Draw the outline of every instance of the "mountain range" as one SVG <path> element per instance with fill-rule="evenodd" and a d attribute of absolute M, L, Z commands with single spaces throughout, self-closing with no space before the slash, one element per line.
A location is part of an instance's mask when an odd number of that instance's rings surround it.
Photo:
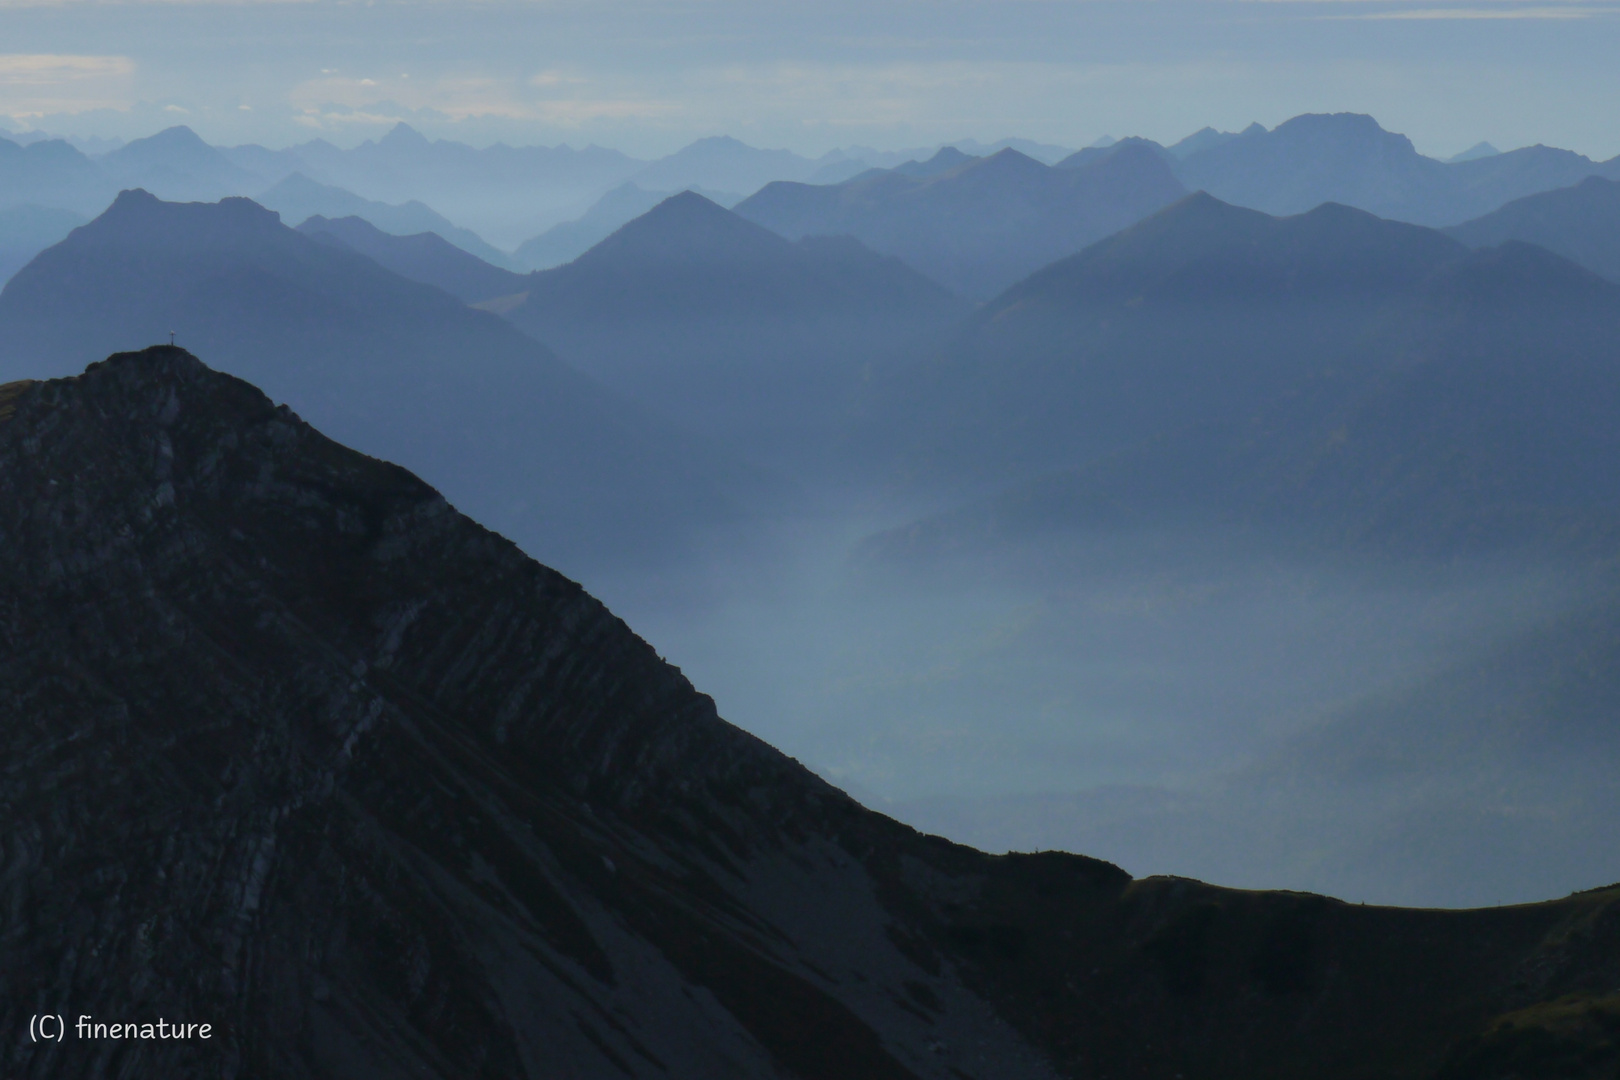
<path fill-rule="evenodd" d="M 916 339 L 941 330 L 966 311 L 964 302 L 892 257 L 880 256 L 849 237 L 788 241 L 691 191 L 670 197 L 565 266 L 528 275 L 519 295 L 499 302 L 501 314 L 610 387 L 756 459 L 774 462 L 824 454 L 859 385 L 863 369 Z"/>
<path fill-rule="evenodd" d="M 717 716 L 714 704 L 581 588 L 449 508 L 441 495 L 404 470 L 337 445 L 250 386 L 166 345 L 93 364 L 76 378 L 0 386 L 1 697 L 9 711 L 0 792 L 8 811 L 3 1017 L 22 1031 L 32 1013 L 72 999 L 96 1021 L 152 1017 L 209 1023 L 211 1039 L 133 1039 L 119 1047 L 121 1068 L 152 1075 L 325 1077 L 646 1076 L 1014 1080 L 1063 1076 L 1490 1078 L 1509 1060 L 1522 1075 L 1549 1075 L 1567 1061 L 1612 1070 L 1612 989 L 1620 977 L 1620 893 L 1603 889 L 1550 903 L 1459 912 L 1352 906 L 1310 894 L 1225 890 L 1178 878 L 1133 879 L 1104 861 L 1056 853 L 991 857 L 911 830 L 867 809 Z M 2 1059 L 19 1076 L 99 1072 L 104 1042 L 11 1040 Z"/>
<path fill-rule="evenodd" d="M 397 206 L 362 198 L 344 189 L 318 183 L 299 173 L 293 173 L 256 196 L 256 202 L 281 214 L 288 223 L 298 224 L 312 217 L 341 218 L 356 217 L 366 221 L 383 232 L 399 236 L 433 233 L 464 251 L 491 265 L 509 269 L 510 257 L 487 243 L 471 230 L 458 227 L 425 204 L 414 200 Z"/>
<path fill-rule="evenodd" d="M 531 270 L 549 269 L 572 261 L 624 225 L 639 217 L 670 196 L 674 192 L 646 190 L 631 181 L 603 194 L 580 218 L 560 223 L 521 244 L 514 253 L 513 260 L 521 267 Z M 740 200 L 742 196 L 690 188 L 717 204 L 729 207 Z"/>
<path fill-rule="evenodd" d="M 1007 148 L 988 158 L 963 160 L 959 151 L 941 150 L 937 169 L 872 171 L 839 185 L 815 186 L 778 181 L 735 206 L 736 213 L 792 239 L 813 235 L 851 235 L 881 253 L 895 256 L 961 294 L 977 300 L 990 297 L 1048 262 L 1072 253 L 1174 201 L 1186 192 L 1158 156 L 1133 147 L 1083 168 L 1055 169 Z"/>
<path fill-rule="evenodd" d="M 1076 466 L 1001 497 L 971 528 L 1003 536 L 1031 528 L 1149 526 L 1160 521 L 1256 526 L 1313 534 L 1322 543 L 1456 554 L 1539 540 L 1600 550 L 1617 536 L 1620 508 L 1607 479 L 1620 469 L 1620 443 L 1608 418 L 1620 409 L 1620 287 L 1539 247 L 1516 241 L 1474 252 L 1434 232 L 1329 204 L 1292 218 L 1272 218 L 1199 195 L 1024 282 L 982 312 L 948 355 L 896 383 L 878 426 L 891 431 L 903 411 L 929 436 L 912 460 L 1035 474 L 1061 460 Z"/>
<path fill-rule="evenodd" d="M 1028 278 L 977 311 L 946 344 L 925 355 L 887 369 L 869 383 L 863 424 L 874 448 L 898 439 L 903 471 L 917 482 L 992 486 L 1081 464 L 1164 433 L 1245 412 L 1316 372 L 1386 363 L 1376 316 L 1407 298 L 1429 274 L 1466 256 L 1465 246 L 1429 229 L 1382 220 L 1346 207 L 1327 205 L 1300 216 L 1280 219 L 1197 194 Z"/>
<path fill-rule="evenodd" d="M 22 145 L 0 138 L 0 207 L 31 205 L 68 211 L 83 215 L 93 215 L 104 209 L 117 190 L 116 185 L 85 155 L 63 140 L 42 140 Z"/>
<path fill-rule="evenodd" d="M 120 188 L 141 188 L 161 198 L 172 201 L 215 201 L 228 196 L 244 194 L 263 187 L 260 177 L 234 163 L 221 151 L 207 144 L 188 127 L 175 126 L 148 137 L 135 140 L 98 158 L 97 163 L 110 180 Z"/>
<path fill-rule="evenodd" d="M 1026 280 L 976 313 L 953 342 L 874 377 L 866 422 L 874 440 L 909 431 L 896 481 L 927 486 L 955 505 L 869 539 L 860 548 L 862 578 L 876 588 L 905 575 L 927 588 L 965 579 L 1032 582 L 1045 609 L 1128 603 L 1074 616 L 1096 633 L 1184 643 L 1205 620 L 1220 619 L 1233 640 L 1263 639 L 1275 623 L 1319 644 L 1291 662 L 1324 688 L 1289 698 L 1287 671 L 1261 668 L 1245 710 L 1271 725 L 1252 758 L 1184 782 L 942 799 L 892 808 L 912 823 L 1000 849 L 1054 846 L 1191 872 L 1450 903 L 1520 898 L 1526 880 L 1576 875 L 1620 858 L 1605 822 L 1617 806 L 1604 766 L 1619 748 L 1611 722 L 1620 694 L 1605 673 L 1620 616 L 1612 571 L 1620 508 L 1611 483 L 1620 459 L 1612 417 L 1620 407 L 1620 287 L 1546 249 L 1516 240 L 1474 250 L 1440 232 L 1333 205 L 1279 219 L 1199 194 Z M 1217 679 L 1200 669 L 1185 698 L 1159 706 L 1193 717 L 1218 712 Z M 1081 707 L 1145 723 L 1149 707 L 1108 683 Z M 1361 633 L 1388 642 L 1399 663 L 1380 676 L 1377 650 L 1356 651 Z M 1182 671 L 1141 647 L 1133 661 L 1165 683 Z M 1241 673 L 1264 646 L 1245 643 L 1219 655 Z M 1376 608 L 1371 615 L 1333 599 L 1343 589 Z M 1579 198 L 1605 193 L 1607 181 L 1587 180 Z"/>
<path fill-rule="evenodd" d="M 233 194 L 286 202 L 288 217 L 362 215 L 386 231 L 408 234 L 428 229 L 421 212 L 397 227 L 388 218 L 405 212 L 386 208 L 419 203 L 449 217 L 430 229 L 494 264 L 507 264 L 501 251 L 531 241 L 539 246 L 515 266 L 559 265 L 647 207 L 609 198 L 595 215 L 587 211 L 626 181 L 650 193 L 698 187 L 724 203 L 775 181 L 791 182 L 743 209 L 744 214 L 793 238 L 811 233 L 852 234 L 882 252 L 900 256 L 959 292 L 984 300 L 1028 273 L 1150 213 L 1185 191 L 1205 190 L 1226 201 L 1278 214 L 1298 213 L 1332 200 L 1398 220 L 1448 226 L 1486 214 L 1519 197 L 1576 184 L 1592 174 L 1620 180 L 1620 160 L 1598 163 L 1571 152 L 1538 146 L 1502 153 L 1460 155 L 1447 163 L 1420 155 L 1404 137 L 1384 132 L 1370 116 L 1301 115 L 1269 131 L 1257 124 L 1235 134 L 1205 129 L 1167 149 L 1142 138 L 1108 141 L 1067 156 L 1061 148 L 1012 139 L 986 145 L 960 141 L 943 160 L 998 159 L 979 179 L 911 193 L 901 178 L 946 171 L 914 152 L 831 151 L 819 159 L 751 147 L 726 137 L 706 138 L 652 163 L 597 147 L 475 147 L 424 137 L 406 124 L 347 150 L 319 140 L 276 151 L 256 146 L 214 148 L 181 126 L 91 157 L 63 141 L 44 139 L 0 145 L 0 207 L 27 203 L 94 216 L 121 187 L 141 187 L 168 199 L 209 201 Z M 1150 150 L 1173 176 L 1172 182 L 1139 161 L 1104 168 L 1090 188 L 1077 178 L 1058 182 L 1003 156 L 1009 151 L 1026 161 L 1089 169 L 1116 153 L 1140 160 Z M 949 243 L 931 241 L 918 222 L 933 212 L 955 214 Z M 318 206 L 279 189 L 285 183 L 333 189 Z M 976 278 L 971 264 L 976 253 L 995 264 Z"/>
<path fill-rule="evenodd" d="M 41 375 L 73 371 L 88 357 L 170 334 L 212 352 L 221 368 L 256 380 L 303 415 L 372 453 L 408 463 L 508 536 L 577 572 L 630 561 L 671 557 L 704 529 L 741 529 L 752 500 L 772 490 L 769 481 L 596 384 L 496 316 L 470 309 L 445 292 L 401 278 L 363 255 L 295 232 L 249 199 L 171 205 L 142 192 L 125 192 L 106 213 L 30 263 L 0 292 L 0 373 Z"/>
<path fill-rule="evenodd" d="M 1556 253 L 1620 284 L 1620 182 L 1591 176 L 1572 187 L 1553 190 L 1516 199 L 1492 213 L 1443 231 L 1473 247 L 1494 246 L 1513 239 L 1532 243 Z"/>
<path fill-rule="evenodd" d="M 1569 151 L 1537 146 L 1445 164 L 1419 154 L 1406 137 L 1383 130 L 1372 117 L 1355 114 L 1308 114 L 1294 118 L 1269 131 L 1256 125 L 1233 137 L 1213 142 L 1182 158 L 1174 172 L 1188 190 L 1203 190 L 1225 201 L 1279 215 L 1303 213 L 1324 202 L 1339 202 L 1388 218 L 1436 226 L 1460 223 L 1494 210 L 1509 201 L 1532 193 L 1573 185 L 1591 174 L 1620 179 L 1620 157 L 1601 164 Z"/>
<path fill-rule="evenodd" d="M 470 304 L 516 293 L 523 288 L 526 277 L 482 260 L 431 231 L 400 235 L 384 231 L 363 217 L 353 216 L 331 219 L 315 214 L 297 226 L 297 231 L 318 240 L 357 252 L 402 277 L 435 287 Z"/>

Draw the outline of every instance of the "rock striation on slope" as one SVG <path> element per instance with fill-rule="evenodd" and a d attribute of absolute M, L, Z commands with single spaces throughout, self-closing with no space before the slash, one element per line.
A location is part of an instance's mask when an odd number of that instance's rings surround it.
<path fill-rule="evenodd" d="M 991 857 L 918 834 L 867 810 L 716 715 L 714 704 L 583 590 L 462 516 L 407 471 L 335 445 L 248 385 L 167 347 L 114 356 L 76 378 L 0 386 L 0 1026 L 0 1072 L 9 1077 L 597 1077 L 1004 1078 L 1070 1076 L 1473 1076 L 1523 1029 L 1601 1056 L 1606 1003 L 1620 982 L 1620 896 L 1606 891 L 1530 907 L 1461 913 L 1361 908 L 1300 894 L 1241 893 L 1170 878 L 1137 881 L 1104 862 L 1060 854 Z M 77 1016 L 108 1022 L 211 1023 L 209 1040 L 77 1038 Z M 62 1042 L 33 1042 L 26 1033 L 39 1013 L 69 1018 Z"/>

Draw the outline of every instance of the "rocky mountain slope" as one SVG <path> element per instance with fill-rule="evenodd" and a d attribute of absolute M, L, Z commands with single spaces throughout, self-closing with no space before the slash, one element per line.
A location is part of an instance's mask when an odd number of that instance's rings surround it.
<path fill-rule="evenodd" d="M 1109 864 L 1063 854 L 991 857 L 915 833 L 868 811 L 715 715 L 713 704 L 583 590 L 460 515 L 410 473 L 334 444 L 249 386 L 163 346 L 96 364 L 77 378 L 0 387 L 0 926 L 0 1021 L 19 1034 L 37 1013 L 213 1024 L 210 1040 L 8 1040 L 3 1070 L 15 1077 L 802 1077 L 1445 1077 L 1548 1076 L 1572 1057 L 1594 1072 L 1617 1063 L 1607 1032 L 1620 972 L 1620 893 L 1606 890 L 1526 907 L 1457 912 L 1365 908 L 1300 894 L 1232 892 L 1178 879 L 1132 880 Z"/>

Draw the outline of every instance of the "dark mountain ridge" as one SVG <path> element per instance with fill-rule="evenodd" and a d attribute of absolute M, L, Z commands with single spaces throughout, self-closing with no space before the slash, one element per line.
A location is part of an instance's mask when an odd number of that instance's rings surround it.
<path fill-rule="evenodd" d="M 1135 881 L 1103 862 L 1055 853 L 991 857 L 920 835 L 868 811 L 715 715 L 714 705 L 580 588 L 459 515 L 410 473 L 334 444 L 248 386 L 165 346 L 96 363 L 78 378 L 0 386 L 0 694 L 6 863 L 0 1013 L 14 1030 L 65 1001 L 99 1019 L 209 1021 L 212 1041 L 44 1042 L 13 1040 L 3 1054 L 13 1075 L 95 1075 L 113 1052 L 124 1072 L 205 1077 L 597 1076 L 962 1078 L 1139 1075 L 1158 1078 L 1483 1077 L 1507 1053 L 1535 1076 L 1571 1054 L 1608 1068 L 1616 1055 L 1599 1022 L 1564 1024 L 1560 1008 L 1601 1015 L 1620 976 L 1620 893 L 1604 890 L 1543 904 L 1455 913 L 1355 906 L 1303 894 L 1239 892 L 1168 878 Z"/>
<path fill-rule="evenodd" d="M 249 199 L 228 199 L 216 204 L 170 204 L 140 192 L 125 192 L 107 212 L 31 262 L 0 292 L 0 373 L 61 373 L 128 343 L 166 340 L 169 332 L 216 355 L 221 366 L 253 379 L 321 425 L 369 452 L 406 462 L 517 541 L 563 565 L 583 569 L 675 551 L 708 527 L 741 529 L 753 500 L 773 489 L 758 473 L 607 391 L 496 316 L 470 309 L 447 293 L 394 275 L 367 257 L 304 237 Z"/>

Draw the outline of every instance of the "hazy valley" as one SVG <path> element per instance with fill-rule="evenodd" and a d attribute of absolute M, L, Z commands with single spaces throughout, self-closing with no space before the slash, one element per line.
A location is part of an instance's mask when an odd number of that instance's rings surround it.
<path fill-rule="evenodd" d="M 1595 1077 L 1618 1060 L 1608 1025 L 1619 970 L 1612 890 L 1532 905 L 1620 880 L 1620 566 L 1620 164 L 1541 146 L 1436 161 L 1367 117 L 1340 113 L 1161 144 L 1138 138 L 1073 150 L 1022 141 L 802 156 L 716 137 L 653 161 L 599 148 L 465 146 L 400 128 L 356 146 L 212 147 L 183 127 L 95 154 L 49 138 L 0 147 L 0 444 L 12 761 L 5 798 L 13 816 L 10 954 L 37 972 L 6 985 L 40 1007 L 76 979 L 234 1016 L 243 1075 L 1147 1076 L 1553 1076 L 1567 1049 Z M 1500 1073 L 1504 1020 L 1561 1001 L 1580 1004 L 1581 1023 L 1533 1017 L 1542 1072 Z M 128 1060 L 186 1075 L 236 1075 L 179 1049 Z M 45 888 L 99 863 L 117 868 L 117 895 Z M 86 957 L 62 926 L 92 910 L 109 927 Z M 57 789 L 87 793 L 102 775 L 112 795 L 53 811 Z M 166 960 L 131 942 L 161 923 L 176 947 Z"/>

